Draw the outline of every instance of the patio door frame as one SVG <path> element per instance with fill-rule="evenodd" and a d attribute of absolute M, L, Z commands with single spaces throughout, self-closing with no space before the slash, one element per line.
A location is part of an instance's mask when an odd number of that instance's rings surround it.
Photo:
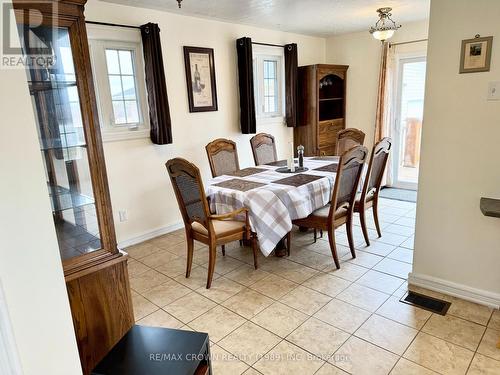
<path fill-rule="evenodd" d="M 396 91 L 395 102 L 395 115 L 391 130 L 394 139 L 392 157 L 393 179 L 392 187 L 411 190 L 418 190 L 418 180 L 416 183 L 399 180 L 399 164 L 401 156 L 401 150 L 404 140 L 402 134 L 401 121 L 402 90 L 403 92 L 403 70 L 405 63 L 426 62 L 427 58 L 425 52 L 414 52 L 412 53 L 398 54 L 396 58 L 397 79 L 394 86 Z M 425 96 L 424 98 L 424 106 L 425 104 Z"/>

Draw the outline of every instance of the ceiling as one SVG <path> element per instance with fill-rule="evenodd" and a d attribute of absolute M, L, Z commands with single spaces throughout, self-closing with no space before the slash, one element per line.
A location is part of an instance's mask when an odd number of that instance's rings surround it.
<path fill-rule="evenodd" d="M 272 29 L 309 35 L 324 36 L 367 30 L 376 22 L 377 18 L 376 8 L 389 6 L 393 8 L 393 19 L 398 23 L 404 24 L 410 22 L 428 19 L 430 0 L 284 0 L 182 0 L 182 9 L 178 9 L 177 0 L 103 0 L 105 1 L 138 7 L 142 7 L 165 11 L 173 13 L 219 20 L 234 23 L 252 25 Z"/>

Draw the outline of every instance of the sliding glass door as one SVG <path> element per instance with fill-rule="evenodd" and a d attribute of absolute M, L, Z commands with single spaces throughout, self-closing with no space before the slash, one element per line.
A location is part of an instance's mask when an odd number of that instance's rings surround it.
<path fill-rule="evenodd" d="M 420 148 L 424 103 L 426 60 L 425 56 L 420 57 L 400 58 L 398 66 L 397 93 L 396 113 L 393 132 L 395 144 L 393 156 L 394 183 L 392 184 L 396 187 L 417 190 L 420 155 Z"/>

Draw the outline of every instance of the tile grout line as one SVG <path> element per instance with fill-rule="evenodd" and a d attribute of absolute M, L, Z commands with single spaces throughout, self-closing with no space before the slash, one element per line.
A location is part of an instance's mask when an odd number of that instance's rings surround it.
<path fill-rule="evenodd" d="M 300 286 L 312 290 L 330 298 L 334 299 L 338 299 L 337 297 L 342 291 L 337 294 L 337 295 L 333 297 L 331 296 L 311 288 L 302 284 L 318 275 L 315 274 L 301 283 L 296 286 L 290 291 L 278 299 L 266 295 L 250 287 L 259 281 L 254 282 L 248 286 L 240 283 L 234 280 L 227 278 L 227 279 L 239 284 L 256 292 L 266 297 L 273 299 L 274 302 L 278 302 L 282 303 L 281 299 L 292 292 Z M 170 276 L 164 275 L 170 279 L 170 280 L 156 286 L 148 289 L 142 292 L 134 291 L 150 302 L 159 308 L 163 310 L 164 307 L 169 305 L 179 299 L 184 297 L 182 296 L 170 302 L 164 306 L 159 306 L 142 294 L 159 286 L 163 285 L 169 282 L 173 281 L 179 283 Z M 201 296 L 208 299 L 217 304 L 219 304 L 224 307 L 221 303 L 222 303 L 233 297 L 241 292 L 239 292 L 233 295 L 220 303 L 209 298 L 196 291 L 200 288 L 192 289 L 191 287 L 181 284 L 182 285 Z M 376 313 L 381 306 L 386 302 L 387 302 L 388 298 L 380 305 L 374 313 L 361 307 L 352 304 L 346 301 L 340 300 L 343 302 L 355 307 L 360 308 L 372 314 Z M 392 294 L 388 294 L 388 293 L 371 288 L 362 284 L 357 284 L 358 285 L 366 287 L 370 289 L 389 296 L 389 298 L 393 296 L 399 288 Z M 486 326 L 482 324 L 454 315 L 450 313 L 450 315 L 461 320 L 477 324 L 483 326 L 488 327 Z M 346 287 L 343 291 L 347 289 L 354 284 L 356 284 L 359 279 L 359 277 L 355 282 L 351 282 L 350 286 Z M 319 271 L 326 275 L 331 273 Z M 389 319 L 400 324 L 402 324 L 392 319 L 388 318 Z M 155 270 L 154 269 L 146 265 L 149 269 Z M 183 274 L 175 275 L 177 277 Z M 394 275 L 386 274 L 390 276 Z M 224 278 L 224 275 L 220 276 Z M 491 315 L 488 321 L 490 321 Z M 291 282 L 292 280 L 287 279 Z M 349 282 L 349 280 L 345 280 Z M 286 305 L 290 307 L 292 306 Z M 151 315 L 152 313 L 147 315 Z M 234 270 L 239 268 L 239 267 Z M 376 271 L 379 272 L 381 271 Z M 278 276 L 280 275 L 275 275 Z M 338 277 L 340 276 L 335 276 Z"/>
<path fill-rule="evenodd" d="M 316 358 L 316 355 L 308 350 L 287 340 L 287 337 L 291 335 L 295 331 L 304 324 L 313 318 L 317 319 L 330 326 L 334 327 L 335 329 L 339 329 L 339 328 L 327 322 L 321 320 L 314 316 L 316 313 L 329 303 L 335 299 L 337 299 L 338 295 L 354 284 L 359 286 L 363 286 L 375 291 L 382 293 L 387 296 L 383 303 L 374 311 L 368 311 L 370 314 L 368 317 L 353 334 L 347 333 L 349 335 L 348 339 L 354 336 L 355 337 L 368 343 L 375 346 L 387 351 L 386 349 L 368 341 L 358 337 L 355 334 L 363 324 L 374 315 L 381 316 L 378 312 L 383 305 L 392 297 L 399 299 L 401 294 L 400 290 L 403 286 L 403 284 L 407 284 L 407 280 L 395 275 L 381 271 L 375 269 L 376 266 L 385 259 L 389 259 L 406 264 L 411 264 L 397 259 L 389 258 L 390 254 L 398 248 L 407 249 L 413 251 L 411 248 L 403 246 L 404 243 L 411 239 L 413 236 L 412 234 L 399 245 L 388 244 L 384 243 L 386 245 L 395 247 L 386 255 L 382 256 L 368 252 L 367 253 L 382 257 L 377 263 L 370 267 L 366 267 L 365 265 L 359 265 L 351 262 L 347 259 L 344 261 L 363 268 L 367 270 L 364 274 L 359 277 L 355 278 L 355 281 L 344 279 L 343 277 L 335 275 L 335 273 L 331 271 L 329 272 L 325 271 L 329 266 L 319 269 L 292 259 L 287 259 L 290 261 L 315 271 L 315 274 L 312 275 L 299 283 L 286 277 L 283 279 L 289 280 L 297 284 L 295 287 L 284 295 L 277 299 L 268 296 L 263 294 L 256 290 L 250 287 L 261 280 L 253 282 L 250 284 L 243 284 L 236 280 L 234 280 L 227 276 L 231 272 L 249 265 L 249 263 L 243 261 L 239 258 L 235 258 L 228 255 L 230 257 L 242 263 L 241 265 L 230 271 L 221 276 L 227 279 L 253 291 L 259 294 L 263 295 L 272 300 L 271 304 L 258 313 L 254 315 L 254 317 L 261 313 L 271 306 L 277 302 L 285 305 L 307 316 L 306 320 L 293 329 L 292 332 L 288 333 L 284 338 L 270 331 L 256 323 L 251 321 L 252 318 L 248 319 L 244 317 L 222 305 L 226 301 L 231 298 L 240 293 L 241 291 L 235 294 L 221 302 L 214 301 L 208 297 L 212 301 L 217 305 L 213 307 L 208 310 L 209 311 L 203 313 L 199 316 L 190 321 L 190 324 L 193 320 L 197 319 L 212 310 L 218 306 L 220 306 L 243 318 L 244 322 L 225 336 L 217 341 L 219 342 L 239 328 L 247 322 L 249 322 L 273 334 L 280 338 L 280 340 L 270 351 L 274 349 L 278 345 L 284 341 L 293 345 L 307 352 L 313 354 Z M 285 296 L 291 293 L 300 286 L 312 290 L 331 299 L 313 314 L 305 313 L 304 312 L 286 304 L 282 300 Z M 362 276 L 371 270 L 384 274 L 389 276 L 398 278 L 403 280 L 402 285 L 399 286 L 394 292 L 390 293 L 371 288 L 358 282 Z M 350 284 L 345 288 L 344 288 L 333 297 L 318 290 L 316 290 L 303 284 L 308 281 L 320 275 L 329 275 L 335 277 L 339 277 Z M 401 359 L 413 343 L 416 338 L 420 333 L 424 333 L 437 338 L 446 342 L 450 342 L 449 341 L 427 333 L 422 330 L 430 319 L 431 315 L 423 324 L 420 329 L 417 329 L 417 333 L 415 336 L 406 348 L 402 355 L 394 354 L 398 356 L 398 359 L 394 365 L 391 370 L 392 371 L 397 364 Z M 486 325 L 480 324 L 461 317 L 450 314 L 452 316 L 461 320 L 477 324 L 485 327 L 484 331 L 480 340 L 475 350 L 472 359 L 478 353 L 477 351 L 483 339 L 489 324 L 492 318 L 492 314 L 491 313 Z M 406 215 L 412 211 L 412 209 L 406 213 L 395 220 L 392 224 L 399 225 L 394 223 L 403 218 L 408 218 Z M 382 316 L 384 318 L 396 323 L 407 327 L 414 328 L 396 321 L 390 318 Z M 208 298 L 197 292 L 197 290 L 182 284 L 181 284 L 197 294 L 203 297 Z M 136 293 L 144 298 L 155 306 L 158 306 L 144 296 L 143 297 L 142 293 L 136 292 Z M 323 362 L 322 366 L 316 371 L 319 371 L 327 363 L 329 363 L 328 360 L 324 360 L 320 358 Z M 148 266 L 143 263 L 139 260 L 131 257 L 133 259 L 144 265 L 149 270 L 154 268 Z M 351 303 L 343 301 L 339 299 L 341 301 L 357 308 L 360 308 L 360 307 L 351 304 Z M 326 255 L 326 254 L 314 251 L 312 248 L 307 250 L 313 251 L 317 254 Z M 282 275 L 276 274 L 271 271 L 269 273 L 279 277 L 283 277 Z M 254 366 L 258 361 L 248 367 L 255 370 Z M 164 275 L 171 280 L 178 282 L 168 275 Z M 299 246 L 302 247 L 307 246 L 312 244 L 306 244 Z M 392 234 L 399 235 L 401 234 L 396 233 L 386 232 Z M 456 345 L 463 348 L 463 346 L 452 343 L 450 344 Z M 338 349 L 331 355 L 333 356 L 338 350 Z M 368 310 L 361 308 L 364 312 Z M 365 252 L 363 251 L 365 250 L 359 249 L 357 250 Z M 416 363 L 410 360 L 409 360 L 411 363 Z M 167 281 L 159 285 L 167 283 Z M 160 306 L 159 309 L 164 310 Z M 185 325 L 189 327 L 189 323 Z M 345 332 L 341 328 L 340 331 Z M 419 364 L 419 365 L 425 368 L 426 367 Z M 333 367 L 338 368 L 334 364 Z M 145 316 L 151 315 L 152 313 L 149 314 Z M 177 253 L 173 254 L 177 256 Z M 470 351 L 472 350 L 465 348 Z M 471 363 L 469 363 L 470 368 Z M 170 302 L 169 304 L 175 301 Z M 197 265 L 200 267 L 201 265 Z M 268 351 L 266 354 L 270 352 Z M 388 352 L 393 353 L 389 351 Z"/>

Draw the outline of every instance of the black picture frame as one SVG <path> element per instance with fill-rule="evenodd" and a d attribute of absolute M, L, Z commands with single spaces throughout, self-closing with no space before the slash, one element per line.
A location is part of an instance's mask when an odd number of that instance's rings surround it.
<path fill-rule="evenodd" d="M 214 50 L 211 48 L 184 46 L 184 57 L 189 109 L 190 113 L 197 112 L 218 111 L 214 56 Z M 195 66 L 195 72 L 191 71 L 193 66 Z M 211 80 L 207 86 L 207 79 Z M 198 69 L 198 63 L 202 65 Z"/>

